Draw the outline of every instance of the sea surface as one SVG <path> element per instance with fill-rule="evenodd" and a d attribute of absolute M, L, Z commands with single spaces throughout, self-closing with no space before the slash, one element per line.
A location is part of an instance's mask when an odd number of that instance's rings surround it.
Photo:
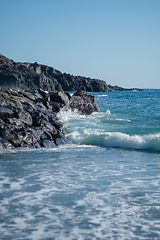
<path fill-rule="evenodd" d="M 126 92 L 92 93 L 96 98 L 101 112 L 87 116 L 80 116 L 77 112 L 63 111 L 59 112 L 59 118 L 67 129 L 67 135 L 72 144 L 50 149 L 32 149 L 0 150 L 0 240 L 74 240 L 129 239 L 138 240 L 160 239 L 160 90 L 146 90 L 141 92 Z"/>

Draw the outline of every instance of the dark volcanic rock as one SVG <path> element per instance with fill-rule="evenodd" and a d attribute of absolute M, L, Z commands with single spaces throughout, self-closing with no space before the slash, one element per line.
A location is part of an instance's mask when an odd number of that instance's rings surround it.
<path fill-rule="evenodd" d="M 41 89 L 38 93 L 38 91 L 34 90 L 23 92 L 16 92 L 12 90 L 8 90 L 3 87 L 0 91 L 0 100 L 1 104 L 0 111 L 0 149 L 22 147 L 34 148 L 49 147 L 53 147 L 58 146 L 64 144 L 70 144 L 69 140 L 65 136 L 65 130 L 63 129 L 63 125 L 58 119 L 56 114 L 60 109 L 64 108 L 66 110 L 70 109 L 74 111 L 76 109 L 81 114 L 89 115 L 94 112 L 98 112 L 98 106 L 96 100 L 94 96 L 89 95 L 83 91 L 78 91 L 72 96 L 67 92 L 49 92 L 46 96 Z M 55 103 L 57 108 L 55 111 Z M 39 93 L 41 92 L 43 96 Z"/>
<path fill-rule="evenodd" d="M 108 85 L 108 87 L 109 87 L 111 91 L 144 91 L 140 89 L 139 88 L 135 88 L 127 89 L 117 86 L 114 86 Z"/>
<path fill-rule="evenodd" d="M 97 102 L 95 96 L 89 95 L 83 91 L 79 91 L 75 93 L 71 98 L 69 104 L 69 109 L 70 107 L 72 111 L 73 110 L 77 109 L 79 113 L 85 115 L 89 115 L 94 112 L 99 112 L 99 110 Z"/>
<path fill-rule="evenodd" d="M 13 116 L 14 114 L 14 113 L 11 109 L 3 107 L 0 107 L 0 117 L 4 118 L 8 116 Z"/>
<path fill-rule="evenodd" d="M 16 92 L 8 90 L 4 88 L 0 90 L 0 100 L 1 104 L 0 111 L 0 149 L 20 147 L 38 148 L 43 147 L 54 147 L 61 144 L 68 144 L 69 140 L 64 136 L 64 132 L 63 125 L 57 118 L 56 113 L 52 112 L 52 109 L 48 101 L 45 107 L 44 103 L 44 99 L 42 95 L 38 92 L 34 90 L 25 92 Z"/>
<path fill-rule="evenodd" d="M 41 89 L 49 91 L 75 91 L 79 90 L 89 92 L 99 92 L 122 91 L 129 91 L 132 89 L 126 89 L 116 86 L 107 85 L 106 82 L 98 79 L 93 79 L 81 76 L 74 76 L 69 74 L 63 73 L 51 67 L 44 65 L 36 63 L 38 62 L 33 63 L 29 63 L 25 62 L 26 63 L 15 62 L 11 60 L 0 54 L 0 86 L 15 89 L 22 89 L 20 90 L 29 89 Z M 21 93 L 32 100 L 30 93 L 22 91 L 24 92 Z"/>
<path fill-rule="evenodd" d="M 21 122 L 25 124 L 25 126 L 32 126 L 32 118 L 30 114 L 31 113 L 29 113 L 25 111 L 23 112 L 18 112 L 17 114 L 17 118 L 21 120 Z"/>
<path fill-rule="evenodd" d="M 51 102 L 49 102 L 50 106 L 52 107 L 52 111 L 57 112 L 59 112 L 62 108 L 65 110 L 71 109 L 72 111 L 76 110 L 81 114 L 85 115 L 89 115 L 94 112 L 99 112 L 99 110 L 97 102 L 95 96 L 89 95 L 86 92 L 82 91 L 77 91 L 72 97 L 68 92 L 64 92 L 60 91 L 61 92 L 49 92 L 49 94 Z"/>
<path fill-rule="evenodd" d="M 4 138 L 0 137 L 0 149 L 10 149 L 14 148 L 12 144 Z"/>
<path fill-rule="evenodd" d="M 73 76 L 69 74 L 63 74 L 59 71 L 51 67 L 35 63 L 18 63 L 11 60 L 0 54 L 0 86 L 7 87 L 14 89 L 29 89 L 33 88 L 36 89 L 40 88 L 44 90 L 53 91 L 77 91 L 77 89 L 91 92 L 96 91 L 110 91 L 110 90 L 105 81 L 103 81 L 77 76 Z"/>
<path fill-rule="evenodd" d="M 49 94 L 51 103 L 52 102 L 56 102 L 60 103 L 65 104 L 65 105 L 69 103 L 70 97 L 69 93 L 66 93 L 62 91 L 58 92 L 50 92 Z"/>

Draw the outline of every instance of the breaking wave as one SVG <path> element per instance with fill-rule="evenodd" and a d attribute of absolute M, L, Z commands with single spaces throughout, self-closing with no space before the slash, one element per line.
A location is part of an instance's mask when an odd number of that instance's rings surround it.
<path fill-rule="evenodd" d="M 62 111 L 58 114 L 60 119 L 64 124 L 68 132 L 67 136 L 73 144 L 77 144 L 90 145 L 103 147 L 116 148 L 120 148 L 134 150 L 143 150 L 153 152 L 160 152 L 160 133 L 152 134 L 147 134 L 143 135 L 126 133 L 119 131 L 119 123 L 123 131 L 129 124 L 132 124 L 132 120 L 119 118 L 112 116 L 110 109 L 105 112 L 95 113 L 88 116 L 79 115 L 77 111 L 71 112 L 73 111 Z"/>
<path fill-rule="evenodd" d="M 81 144 L 93 145 L 105 147 L 122 148 L 126 149 L 139 150 L 144 150 L 156 152 L 160 152 L 160 134 L 153 134 L 142 136 L 134 135 L 132 136 L 118 132 L 108 132 L 102 133 L 98 132 L 93 134 L 93 133 L 85 131 L 82 135 L 77 131 L 76 131 L 69 134 L 68 135 L 69 139 L 74 143 Z"/>

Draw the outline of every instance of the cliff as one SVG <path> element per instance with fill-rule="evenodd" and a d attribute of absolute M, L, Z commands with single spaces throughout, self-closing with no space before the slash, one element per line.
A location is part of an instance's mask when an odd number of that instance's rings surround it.
<path fill-rule="evenodd" d="M 106 82 L 94 79 L 87 78 L 79 76 L 74 76 L 69 74 L 63 73 L 51 67 L 44 65 L 39 64 L 35 62 L 36 63 L 23 63 L 15 62 L 9 59 L 2 55 L 0 55 L 0 86 L 15 89 L 26 89 L 31 88 L 38 89 L 40 88 L 44 90 L 53 91 L 74 91 L 81 90 L 89 92 L 97 92 L 101 91 L 103 92 L 110 91 L 109 87 L 107 86 Z"/>
<path fill-rule="evenodd" d="M 44 90 L 53 91 L 75 91 L 80 90 L 78 91 L 93 92 L 101 92 L 117 91 L 129 90 L 122 88 L 118 87 L 108 86 L 105 81 L 78 76 L 74 76 L 69 74 L 63 73 L 53 68 L 46 65 L 38 64 L 37 62 L 33 63 L 27 63 L 15 62 L 11 60 L 0 54 L 0 87 L 3 87 L 22 90 L 34 88 L 35 90 L 40 88 Z"/>

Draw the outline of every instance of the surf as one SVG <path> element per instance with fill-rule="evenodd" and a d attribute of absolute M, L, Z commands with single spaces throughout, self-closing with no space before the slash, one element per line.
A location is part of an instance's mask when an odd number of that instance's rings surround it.
<path fill-rule="evenodd" d="M 70 110 L 66 111 L 62 109 L 58 114 L 59 119 L 63 122 L 65 127 L 67 131 L 67 136 L 73 144 L 88 145 L 103 147 L 108 148 L 116 148 L 132 150 L 138 150 L 151 152 L 160 153 L 160 131 L 156 131 L 156 124 L 157 118 L 155 118 L 153 113 L 148 119 L 149 110 L 150 112 L 149 106 L 146 112 L 145 105 L 145 101 L 143 107 L 141 101 L 144 94 L 140 95 L 136 95 L 140 97 L 139 103 L 134 104 L 132 100 L 137 101 L 135 97 L 129 98 L 127 92 L 127 107 L 125 104 L 124 108 L 120 108 L 117 103 L 117 97 L 119 100 L 119 94 L 115 95 L 115 99 L 113 98 L 108 100 L 109 95 L 97 94 L 97 99 L 99 102 L 100 110 L 102 105 L 103 111 L 97 113 L 93 113 L 89 116 L 81 115 L 76 111 L 72 111 Z M 121 94 L 121 98 L 125 99 L 125 92 L 123 97 Z M 145 109 L 144 113 L 141 109 Z M 112 105 L 109 103 L 112 101 Z M 113 102 L 115 104 L 113 107 Z"/>

